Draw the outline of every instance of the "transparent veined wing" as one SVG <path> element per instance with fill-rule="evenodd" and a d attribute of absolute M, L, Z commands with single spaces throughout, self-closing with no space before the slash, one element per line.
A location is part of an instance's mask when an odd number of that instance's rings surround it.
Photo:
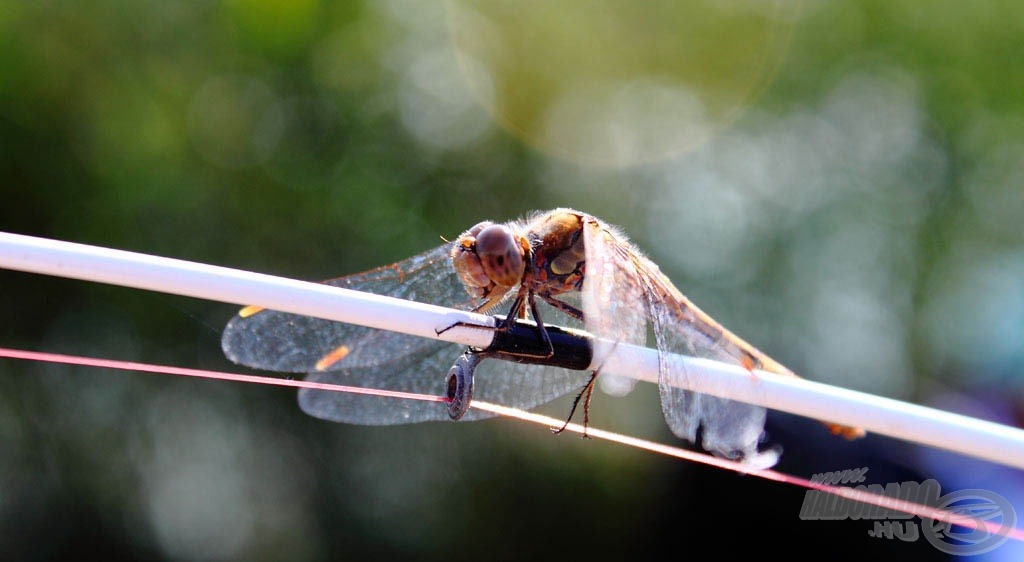
<path fill-rule="evenodd" d="M 222 347 L 230 360 L 250 367 L 282 372 L 307 373 L 307 381 L 439 395 L 445 394 L 444 376 L 462 351 L 459 345 L 272 310 L 261 310 L 253 314 L 235 316 L 223 332 Z M 391 265 L 324 282 L 329 285 L 466 310 L 474 305 L 451 265 L 448 244 Z M 579 389 L 586 382 L 580 373 L 563 369 L 506 362 L 492 359 L 479 364 L 474 383 L 474 398 L 520 408 L 532 408 Z M 299 391 L 299 407 L 312 416 L 333 421 L 370 425 L 388 425 L 449 419 L 444 403 L 392 399 L 338 392 L 303 389 Z M 492 415 L 471 409 L 462 419 L 480 419 Z M 549 307 L 542 313 L 550 317 L 556 313 Z"/>
<path fill-rule="evenodd" d="M 239 314 L 229 321 L 222 335 L 222 347 L 227 357 L 234 362 L 251 367 L 281 372 L 302 373 L 371 366 L 390 361 L 397 355 L 417 354 L 442 344 L 431 340 L 322 319 L 267 310 L 263 310 L 250 315 Z M 461 309 L 472 309 L 472 300 L 451 270 L 448 244 L 436 248 L 391 265 L 344 277 L 323 281 L 328 285 Z M 345 356 L 332 363 L 324 362 L 332 354 Z M 348 353 L 339 353 L 343 345 Z"/>
<path fill-rule="evenodd" d="M 654 265 L 650 264 L 642 275 L 650 286 L 649 313 L 654 322 L 660 356 L 659 367 L 659 383 L 663 412 L 669 425 L 677 435 L 686 434 L 692 441 L 698 424 L 701 429 L 701 446 L 707 450 L 724 457 L 744 460 L 749 463 L 765 466 L 774 465 L 780 453 L 777 447 L 760 451 L 767 411 L 764 407 L 685 390 L 687 377 L 694 376 L 679 359 L 680 354 L 735 364 L 751 370 L 755 365 L 736 344 L 735 338 L 686 299 Z"/>
<path fill-rule="evenodd" d="M 586 373 L 552 367 L 522 364 L 495 359 L 485 359 L 475 371 L 473 399 L 526 409 L 531 409 L 572 392 L 579 392 L 587 381 Z M 392 362 L 376 366 L 307 374 L 307 380 L 324 383 L 385 389 L 440 396 L 445 390 L 444 376 L 462 351 L 457 345 L 443 344 L 426 353 L 396 356 Z M 414 400 L 399 400 L 348 393 L 306 389 L 300 389 L 299 406 L 309 414 L 322 419 L 346 423 L 370 425 L 393 425 L 450 419 L 444 404 Z M 491 413 L 471 408 L 461 419 L 469 421 L 493 417 Z"/>
<path fill-rule="evenodd" d="M 586 217 L 583 232 L 586 257 L 586 273 L 582 289 L 582 300 L 586 329 L 598 339 L 594 351 L 597 365 L 601 366 L 602 372 L 598 379 L 604 392 L 614 395 L 625 395 L 634 388 L 637 379 L 619 373 L 628 366 L 607 364 L 617 343 L 646 346 L 648 338 L 646 308 L 637 305 L 644 302 L 643 287 L 637 283 L 638 275 L 633 262 L 624 252 L 619 236 L 602 223 L 592 217 Z"/>
<path fill-rule="evenodd" d="M 779 455 L 777 450 L 759 451 L 766 415 L 765 408 L 686 390 L 688 377 L 693 376 L 679 357 L 684 356 L 706 358 L 751 367 L 741 348 L 735 345 L 735 337 L 692 304 L 660 271 L 656 265 L 644 256 L 624 238 L 598 219 L 588 216 L 586 220 L 588 281 L 595 285 L 583 291 L 598 295 L 596 309 L 606 306 L 627 318 L 627 331 L 617 336 L 613 323 L 598 322 L 594 328 L 602 331 L 605 338 L 642 341 L 635 314 L 630 309 L 641 310 L 644 317 L 642 334 L 646 337 L 646 321 L 650 320 L 659 354 L 659 387 L 663 414 L 673 434 L 695 443 L 700 428 L 702 448 L 718 455 L 764 465 L 773 465 Z M 598 267 L 598 277 L 590 279 L 592 260 Z M 584 313 L 592 314 L 595 309 L 587 308 Z M 619 288 L 607 286 L 616 283 Z"/>

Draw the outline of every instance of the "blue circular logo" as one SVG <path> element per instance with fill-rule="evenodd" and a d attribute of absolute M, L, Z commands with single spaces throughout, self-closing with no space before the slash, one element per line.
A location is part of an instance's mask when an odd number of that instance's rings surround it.
<path fill-rule="evenodd" d="M 941 497 L 935 507 L 959 515 L 953 522 L 939 521 L 929 518 L 922 518 L 922 533 L 931 545 L 944 553 L 962 556 L 976 555 L 991 551 L 1004 543 L 1008 538 L 1016 523 L 1016 514 L 1011 504 L 1002 496 L 990 491 L 978 489 L 969 489 L 952 492 Z M 994 525 L 1000 527 L 994 531 L 989 528 Z"/>

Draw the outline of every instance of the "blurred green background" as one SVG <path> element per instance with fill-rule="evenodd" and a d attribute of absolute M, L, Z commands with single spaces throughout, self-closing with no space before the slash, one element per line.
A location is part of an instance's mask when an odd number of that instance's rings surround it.
<path fill-rule="evenodd" d="M 1024 11 L 1019 1 L 596 2 L 353 2 L 244 0 L 179 2 L 0 2 L 0 229 L 307 279 L 335 277 L 395 261 L 432 247 L 483 219 L 505 220 L 560 205 L 582 209 L 621 227 L 700 307 L 769 354 L 809 378 L 1019 425 L 1024 377 Z M 307 418 L 287 390 L 2 360 L 0 364 L 0 560 L 58 560 L 90 555 L 129 560 L 523 559 L 694 556 L 698 547 L 727 555 L 769 550 L 796 559 L 813 554 L 943 559 L 928 543 L 870 538 L 868 522 L 799 520 L 803 491 L 503 420 L 381 428 L 350 427 Z M 235 306 L 0 270 L 0 346 L 237 371 L 220 353 L 219 333 Z M 1024 477 L 1014 471 L 875 436 L 852 444 L 830 437 L 813 421 L 772 412 L 767 435 L 784 449 L 779 469 L 798 475 L 866 466 L 870 483 L 938 478 L 946 491 L 983 487 L 1008 497 L 1024 517 Z M 595 425 L 672 443 L 651 387 L 624 398 L 595 397 Z M 1021 559 L 1020 545 L 1007 545 L 980 559 Z"/>

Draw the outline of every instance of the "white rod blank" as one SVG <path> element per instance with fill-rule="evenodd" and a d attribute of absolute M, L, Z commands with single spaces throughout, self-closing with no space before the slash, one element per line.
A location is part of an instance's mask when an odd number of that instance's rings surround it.
<path fill-rule="evenodd" d="M 256 305 L 271 309 L 480 347 L 488 347 L 494 332 L 460 326 L 445 330 L 458 322 L 487 326 L 493 326 L 493 319 L 483 315 L 341 288 L 210 265 L 119 250 L 0 232 L 0 266 L 9 269 L 104 283 L 242 305 Z"/>
<path fill-rule="evenodd" d="M 750 372 L 739 366 L 705 359 L 683 357 L 677 364 L 686 365 L 688 377 L 683 385 L 692 390 L 813 418 L 865 429 L 871 432 L 948 450 L 1002 464 L 1024 469 L 1024 430 L 958 414 L 807 380 L 761 371 Z M 621 345 L 615 357 L 608 359 L 619 365 L 631 363 L 637 366 L 633 371 L 623 372 L 621 367 L 613 369 L 616 374 L 626 374 L 651 382 L 657 383 L 658 359 L 657 350 Z M 628 354 L 629 360 L 625 362 L 620 354 Z"/>
<path fill-rule="evenodd" d="M 243 305 L 252 305 L 483 348 L 489 346 L 494 332 L 460 326 L 438 335 L 438 331 L 459 322 L 491 327 L 493 320 L 483 315 L 318 284 L 149 255 L 0 232 L 0 268 L 99 282 Z M 1024 469 L 1024 430 L 921 406 L 805 380 L 758 371 L 754 375 L 737 366 L 696 358 L 683 358 L 689 374 L 685 383 L 690 390 L 755 404 L 816 419 L 863 428 L 868 431 L 949 450 L 999 463 Z M 604 366 L 619 373 L 655 383 L 658 378 L 658 358 L 656 350 L 618 344 Z"/>

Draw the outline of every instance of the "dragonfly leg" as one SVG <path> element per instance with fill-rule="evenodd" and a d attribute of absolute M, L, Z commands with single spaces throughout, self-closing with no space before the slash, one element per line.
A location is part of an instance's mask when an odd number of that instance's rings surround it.
<path fill-rule="evenodd" d="M 581 310 L 571 305 L 546 294 L 539 294 L 540 297 L 553 307 L 570 316 L 578 320 L 583 321 L 585 316 Z"/>
<path fill-rule="evenodd" d="M 587 433 L 587 429 L 589 425 L 589 408 L 596 380 L 599 370 L 594 370 L 585 386 L 574 399 L 568 416 L 562 427 L 551 431 L 557 435 L 565 431 L 573 416 L 582 398 L 584 405 L 584 424 L 583 437 L 588 437 Z"/>
<path fill-rule="evenodd" d="M 555 355 L 554 346 L 549 334 L 540 317 L 533 292 L 522 287 L 504 319 L 499 321 L 496 326 L 484 326 L 477 324 L 458 321 L 444 328 L 434 331 L 439 335 L 453 328 L 461 326 L 484 330 L 499 332 L 506 332 L 516 325 L 517 319 L 524 318 L 527 306 L 534 317 L 538 333 L 538 339 L 543 344 L 545 351 L 536 353 L 518 352 L 508 352 L 509 355 L 516 355 L 520 357 L 539 359 L 549 359 Z"/>
<path fill-rule="evenodd" d="M 586 393 L 586 397 L 584 401 L 584 430 L 582 436 L 584 438 L 589 438 L 587 431 L 589 424 L 589 410 L 594 388 L 594 384 L 598 371 L 595 369 L 588 383 Z"/>
<path fill-rule="evenodd" d="M 524 308 L 524 296 L 521 290 L 515 300 L 506 318 L 500 322 L 497 326 L 483 326 L 476 324 L 460 321 L 454 323 L 442 329 L 435 329 L 435 333 L 439 335 L 456 327 L 469 327 L 492 331 L 506 331 L 514 324 L 515 320 Z M 488 300 L 473 309 L 472 312 L 482 313 L 493 306 L 492 302 Z"/>
<path fill-rule="evenodd" d="M 544 352 L 522 351 L 506 351 L 505 355 L 544 360 L 552 358 L 555 354 L 553 342 L 539 314 L 533 292 L 524 289 L 520 292 L 504 320 L 500 321 L 498 325 L 491 329 L 499 332 L 511 330 L 519 318 L 524 318 L 527 305 L 534 318 L 538 339 L 544 348 Z"/>
<path fill-rule="evenodd" d="M 539 314 L 536 303 L 534 293 L 523 287 L 519 292 L 504 320 L 495 327 L 490 329 L 497 331 L 508 331 L 520 318 L 524 318 L 527 306 L 533 316 L 538 332 L 539 339 L 546 349 L 544 353 L 525 353 L 521 352 L 513 354 L 522 357 L 542 359 L 548 359 L 554 356 L 554 346 Z"/>
<path fill-rule="evenodd" d="M 481 325 L 469 322 L 459 321 L 453 323 L 450 325 L 440 329 L 435 329 L 435 333 L 438 335 L 442 334 L 456 327 L 466 327 L 483 330 L 492 331 L 503 329 L 501 326 L 489 326 Z"/>
<path fill-rule="evenodd" d="M 525 317 L 525 308 L 524 304 L 526 291 L 526 287 L 520 287 L 516 297 L 505 320 L 497 327 L 500 329 L 506 329 L 513 324 L 517 316 L 521 318 Z M 509 288 L 502 288 L 503 290 L 493 290 L 481 297 L 482 302 L 471 310 L 471 312 L 485 314 L 494 307 L 504 300 L 509 292 Z M 439 335 L 453 328 L 461 326 L 488 329 L 495 329 L 461 321 L 452 324 L 442 329 L 435 329 L 435 333 Z"/>
<path fill-rule="evenodd" d="M 514 324 L 516 320 L 525 317 L 525 306 L 527 298 L 532 299 L 532 293 L 527 293 L 526 288 L 521 288 L 511 306 L 504 321 L 499 325 L 499 329 L 507 330 Z"/>
<path fill-rule="evenodd" d="M 545 327 L 538 311 L 534 293 L 530 292 L 527 297 L 531 313 L 538 328 L 542 343 L 547 347 L 548 352 L 546 358 L 551 358 L 554 354 L 554 348 L 549 335 Z"/>

